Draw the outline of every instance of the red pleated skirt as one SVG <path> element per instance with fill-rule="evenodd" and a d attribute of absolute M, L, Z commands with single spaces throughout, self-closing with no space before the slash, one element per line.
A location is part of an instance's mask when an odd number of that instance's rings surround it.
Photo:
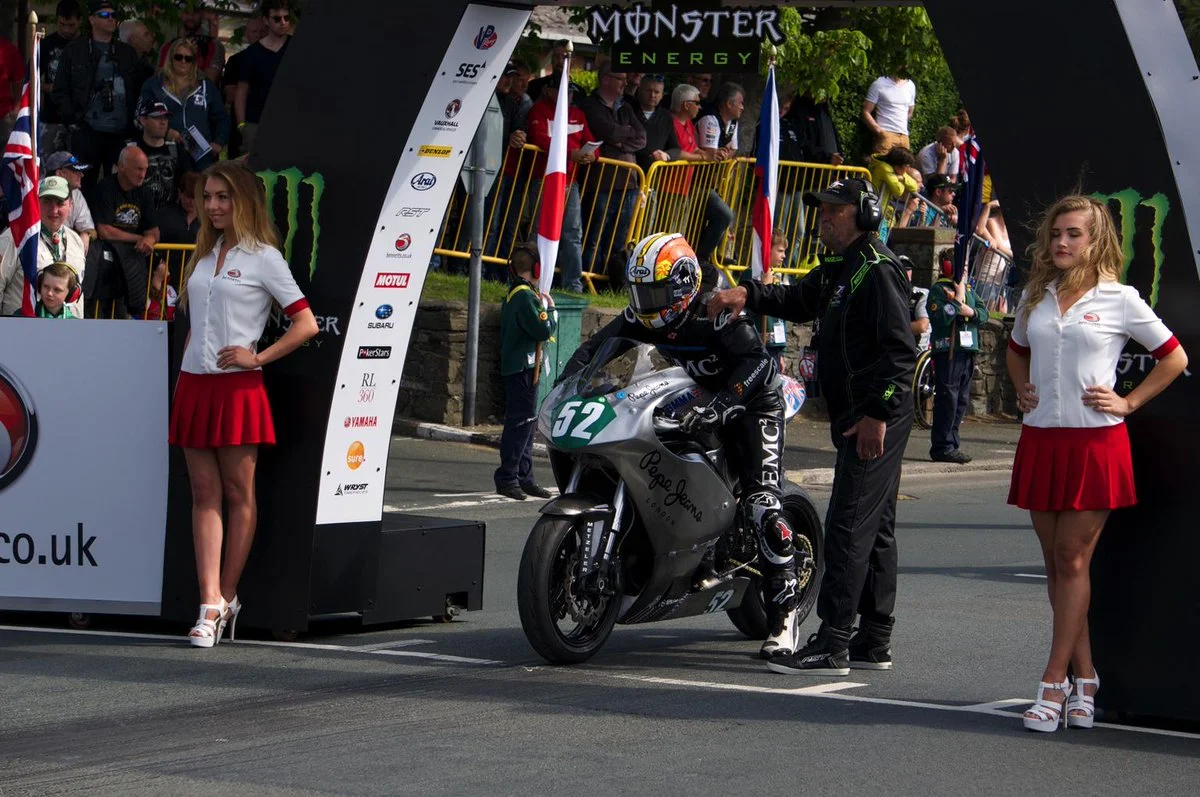
<path fill-rule="evenodd" d="M 216 374 L 197 374 L 180 371 L 176 386 L 170 417 L 169 443 L 186 448 L 213 448 L 242 445 L 275 443 L 275 429 L 261 370 Z"/>
<path fill-rule="evenodd" d="M 1120 424 L 1094 428 L 1046 428 L 1023 425 L 1015 457 L 1008 502 L 1024 509 L 1038 511 L 1110 510 L 1137 504 L 1129 439 L 1126 424 Z"/>

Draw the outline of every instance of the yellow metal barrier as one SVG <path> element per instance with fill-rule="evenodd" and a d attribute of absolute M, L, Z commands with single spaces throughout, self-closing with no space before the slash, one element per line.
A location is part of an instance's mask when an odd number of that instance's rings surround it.
<path fill-rule="evenodd" d="M 636 164 L 601 158 L 596 162 L 578 167 L 573 178 L 581 195 L 581 232 L 582 280 L 588 291 L 596 293 L 595 281 L 607 280 L 605 265 L 612 253 L 622 248 L 635 228 L 634 222 L 639 212 L 645 176 Z M 536 228 L 545 166 L 541 148 L 527 144 L 521 148 L 507 148 L 502 168 L 485 203 L 483 263 L 504 267 L 514 246 L 521 242 L 536 240 Z M 470 195 L 459 182 L 456 187 L 444 218 L 434 253 L 443 257 L 470 259 L 469 237 L 466 227 Z M 610 214 L 616 224 L 610 234 L 604 223 Z M 617 241 L 622 219 L 627 231 L 622 241 Z"/>
<path fill-rule="evenodd" d="M 789 242 L 789 252 L 784 266 L 773 270 L 776 274 L 798 276 L 805 274 L 815 266 L 821 249 L 813 227 L 818 208 L 802 201 L 803 193 L 819 191 L 836 180 L 854 177 L 869 180 L 869 171 L 860 167 L 780 161 L 774 217 L 775 227 L 784 229 Z M 755 162 L 753 158 L 738 158 L 733 161 L 733 170 L 728 180 L 725 200 L 734 213 L 734 221 L 729 230 L 729 240 L 725 248 L 717 248 L 716 265 L 732 278 L 731 272 L 743 272 L 751 266 L 752 213 L 756 192 L 754 168 Z"/>
<path fill-rule="evenodd" d="M 644 212 L 638 217 L 638 225 L 630 240 L 637 240 L 656 232 L 680 232 L 696 248 L 703 232 L 710 195 L 714 192 L 724 199 L 734 162 L 706 162 L 662 161 L 652 163 L 647 173 Z"/>
<path fill-rule="evenodd" d="M 188 258 L 195 249 L 194 244 L 157 244 L 147 270 L 146 289 L 144 300 L 146 311 L 145 320 L 167 320 L 167 307 L 168 287 L 179 290 L 181 277 Z M 117 311 L 122 300 L 115 300 L 92 300 L 88 302 L 92 312 L 87 313 L 88 317 L 103 319 L 118 319 Z M 156 293 L 152 288 L 155 270 L 161 266 L 165 268 L 164 279 L 161 287 Z M 149 312 L 152 299 L 158 302 L 158 313 L 151 317 Z M 92 246 L 100 245 L 100 241 L 93 241 Z"/>

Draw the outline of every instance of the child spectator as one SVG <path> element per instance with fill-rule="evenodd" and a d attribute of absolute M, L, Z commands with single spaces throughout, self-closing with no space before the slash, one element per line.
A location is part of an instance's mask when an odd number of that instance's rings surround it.
<path fill-rule="evenodd" d="M 78 276 L 72 267 L 62 262 L 54 262 L 38 273 L 37 284 L 38 300 L 35 306 L 35 317 L 40 318 L 71 319 L 78 318 L 67 302 L 78 296 L 80 289 L 80 284 Z M 15 314 L 20 315 L 20 309 Z"/>
<path fill-rule="evenodd" d="M 528 244 L 515 247 L 509 261 L 510 289 L 501 311 L 501 374 L 505 383 L 505 415 L 500 447 L 501 462 L 494 475 L 496 493 L 517 500 L 525 500 L 526 496 L 549 498 L 551 494 L 535 482 L 532 467 L 532 448 L 537 410 L 537 385 L 534 379 L 539 344 L 550 339 L 557 329 L 557 315 L 552 297 L 537 292 L 537 273 L 540 267 L 536 248 Z"/>
<path fill-rule="evenodd" d="M 976 294 L 967 281 L 965 271 L 960 282 L 954 282 L 952 261 L 943 261 L 941 276 L 931 287 L 927 301 L 935 379 L 934 405 L 930 457 L 932 461 L 967 464 L 972 458 L 960 449 L 959 428 L 970 403 L 970 388 L 980 341 L 980 325 L 988 320 L 987 305 Z"/>

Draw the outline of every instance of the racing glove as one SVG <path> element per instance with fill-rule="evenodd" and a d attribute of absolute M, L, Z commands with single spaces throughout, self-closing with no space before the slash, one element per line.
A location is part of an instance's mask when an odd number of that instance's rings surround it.
<path fill-rule="evenodd" d="M 681 421 L 681 427 L 684 432 L 691 434 L 695 434 L 703 432 L 710 433 L 732 421 L 744 413 L 746 407 L 735 403 L 731 397 L 723 394 L 713 399 L 709 404 L 703 407 L 694 407 L 685 414 Z"/>

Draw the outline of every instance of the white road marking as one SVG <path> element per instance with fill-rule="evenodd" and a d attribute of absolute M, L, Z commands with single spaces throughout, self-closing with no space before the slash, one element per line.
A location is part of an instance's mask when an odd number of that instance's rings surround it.
<path fill-rule="evenodd" d="M 608 673 L 596 673 L 607 677 L 655 684 L 720 690 L 787 695 L 909 708 L 920 708 L 940 711 L 974 713 L 1001 717 L 1011 720 L 1015 718 L 1014 713 L 1002 709 L 1015 704 L 1033 702 L 1023 698 L 1013 698 L 979 704 L 955 705 L 848 694 L 843 694 L 841 690 L 866 685 L 850 682 L 838 682 L 797 689 L 789 689 L 695 681 Z M 1096 722 L 1095 727 L 1120 731 L 1178 738 L 1200 740 L 1200 733 L 1196 733 Z"/>
<path fill-rule="evenodd" d="M 473 492 L 439 493 L 432 494 L 433 497 L 440 498 L 462 498 L 488 496 L 495 496 L 495 490 L 489 490 L 491 491 Z"/>
<path fill-rule="evenodd" d="M 1039 579 L 1045 579 L 1048 577 L 1044 574 L 1016 573 L 1012 577 L 1022 578 Z"/>
<path fill-rule="evenodd" d="M 409 640 L 396 640 L 364 645 L 348 646 L 359 651 L 365 651 L 381 650 L 413 646 L 427 644 L 434 644 L 435 640 L 421 639 L 413 639 Z"/>
<path fill-rule="evenodd" d="M 380 655 L 422 659 L 452 663 L 487 665 L 500 665 L 501 661 L 423 652 L 388 649 L 377 649 L 372 646 L 355 646 L 315 643 L 260 640 L 244 640 L 224 643 L 239 646 L 256 646 L 329 651 L 367 655 Z M 0 625 L 0 631 L 91 636 L 154 640 L 179 646 L 184 641 L 182 637 L 163 634 L 91 630 L 63 629 Z M 416 640 L 406 644 L 415 644 L 427 640 Z M 388 643 L 394 647 L 396 643 Z"/>
<path fill-rule="evenodd" d="M 449 509 L 458 509 L 503 504 L 517 504 L 523 502 L 497 495 L 492 499 L 452 501 L 435 504 L 412 506 L 408 505 L 400 506 L 385 504 L 383 508 L 384 512 L 392 512 L 399 513 L 429 511 Z"/>

